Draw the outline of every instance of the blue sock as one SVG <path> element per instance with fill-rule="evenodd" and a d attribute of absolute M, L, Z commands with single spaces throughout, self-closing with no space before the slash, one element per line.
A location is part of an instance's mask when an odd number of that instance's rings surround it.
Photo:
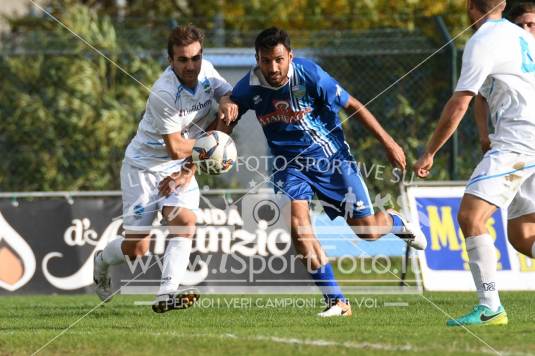
<path fill-rule="evenodd" d="M 404 229 L 404 225 L 401 219 L 398 215 L 389 213 L 390 218 L 391 216 L 392 222 L 392 233 L 396 234 L 397 233 L 398 233 Z"/>
<path fill-rule="evenodd" d="M 319 287 L 323 294 L 325 301 L 328 305 L 334 304 L 337 299 L 347 304 L 347 300 L 343 294 L 338 284 L 335 279 L 332 267 L 330 263 L 326 264 L 317 270 L 311 273 L 311 275 L 315 281 L 316 285 Z"/>

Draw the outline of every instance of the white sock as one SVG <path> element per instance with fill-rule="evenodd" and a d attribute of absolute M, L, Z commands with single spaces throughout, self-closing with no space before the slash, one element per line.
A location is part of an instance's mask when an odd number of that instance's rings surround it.
<path fill-rule="evenodd" d="M 479 298 L 481 304 L 490 308 L 491 310 L 496 311 L 501 304 L 496 284 L 497 266 L 497 258 L 493 238 L 488 234 L 485 234 L 466 238 L 466 247 L 469 258 L 469 263 Z"/>
<path fill-rule="evenodd" d="M 190 254 L 192 249 L 192 239 L 184 237 L 176 237 L 169 239 L 168 245 L 165 251 L 160 288 L 157 295 L 174 293 L 176 291 L 188 267 Z"/>
<path fill-rule="evenodd" d="M 109 265 L 116 265 L 125 262 L 125 257 L 122 251 L 121 246 L 124 239 L 123 236 L 119 238 L 115 239 L 108 243 L 101 254 L 103 262 Z"/>
<path fill-rule="evenodd" d="M 532 246 L 531 251 L 531 258 L 534 258 L 535 260 L 535 242 Z"/>

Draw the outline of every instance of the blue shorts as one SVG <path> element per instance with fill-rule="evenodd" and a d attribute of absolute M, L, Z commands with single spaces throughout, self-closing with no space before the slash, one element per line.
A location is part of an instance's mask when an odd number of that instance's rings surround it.
<path fill-rule="evenodd" d="M 305 164 L 306 157 L 301 162 L 297 161 L 292 162 L 279 170 L 275 170 L 273 177 L 275 192 L 285 194 L 292 200 L 302 200 L 311 201 L 315 193 L 323 206 L 325 212 L 332 221 L 338 216 L 354 218 L 363 218 L 374 214 L 373 206 L 367 188 L 356 163 L 350 155 L 342 155 L 337 158 L 314 160 L 314 163 Z"/>

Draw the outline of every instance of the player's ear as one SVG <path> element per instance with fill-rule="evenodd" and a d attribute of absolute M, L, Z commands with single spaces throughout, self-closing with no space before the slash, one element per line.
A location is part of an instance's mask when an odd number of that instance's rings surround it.
<path fill-rule="evenodd" d="M 171 66 L 173 62 L 173 60 L 169 55 L 168 57 L 168 61 Z"/>
<path fill-rule="evenodd" d="M 258 65 L 259 59 L 258 52 L 255 53 L 255 58 Z"/>

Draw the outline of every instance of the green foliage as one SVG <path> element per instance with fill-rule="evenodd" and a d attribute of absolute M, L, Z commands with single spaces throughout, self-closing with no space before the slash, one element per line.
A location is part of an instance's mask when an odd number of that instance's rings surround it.
<path fill-rule="evenodd" d="M 4 54 L 0 56 L 0 147 L 3 157 L 0 161 L 0 190 L 66 190 L 117 189 L 119 184 L 118 173 L 126 145 L 134 134 L 148 94 L 148 89 L 163 69 L 162 54 L 170 25 L 192 22 L 208 31 L 206 46 L 251 46 L 257 31 L 276 24 L 289 30 L 295 47 L 316 48 L 316 59 L 352 94 L 365 103 L 422 60 L 429 52 L 411 53 L 425 47 L 435 48 L 443 43 L 435 25 L 427 16 L 443 14 L 453 35 L 466 28 L 465 0 L 434 1 L 430 0 L 393 1 L 295 0 L 290 7 L 286 1 L 220 1 L 153 1 L 129 0 L 125 18 L 120 16 L 114 0 L 86 0 L 82 6 L 78 0 L 58 0 L 50 3 L 48 9 L 68 27 L 85 39 L 133 77 L 126 74 L 47 16 L 11 19 L 14 40 L 3 44 Z M 442 61 L 427 64 L 376 100 L 369 107 L 385 127 L 405 149 L 411 164 L 420 152 L 438 117 L 438 111 L 451 91 L 446 77 L 448 65 L 441 53 Z M 383 148 L 363 130 L 357 121 L 350 119 L 345 125 L 349 143 L 358 159 L 370 166 L 374 164 L 388 165 Z M 395 191 L 397 187 L 386 179 L 369 181 L 373 192 Z M 442 153 L 437 163 L 436 178 L 447 179 L 447 154 Z M 199 176 L 199 184 L 220 187 L 225 184 L 216 177 Z M 465 178 L 476 154 L 461 162 L 461 178 Z M 468 142 L 477 142 L 467 123 L 462 138 Z M 376 48 L 393 50 L 389 55 L 373 52 Z M 413 41 L 405 41 L 416 32 L 421 35 Z M 382 42 L 385 38 L 397 33 L 398 37 Z"/>
<path fill-rule="evenodd" d="M 49 32 L 35 32 L 32 42 L 45 44 L 52 39 L 58 48 L 69 48 L 72 54 L 59 56 L 39 53 L 0 57 L 0 75 L 3 79 L 0 89 L 0 149 L 4 154 L 0 164 L 0 189 L 5 190 L 68 190 L 109 189 L 118 187 L 118 174 L 124 149 L 135 131 L 140 114 L 144 108 L 147 91 L 127 77 L 105 59 L 99 56 L 61 27 L 50 24 L 43 24 L 50 27 Z M 151 83 L 160 72 L 160 65 L 155 60 L 145 60 L 142 65 L 135 57 L 135 52 L 123 53 L 110 19 L 106 17 L 97 17 L 95 13 L 84 6 L 73 5 L 61 17 L 67 26 L 105 53 L 113 61 L 144 83 Z"/>

